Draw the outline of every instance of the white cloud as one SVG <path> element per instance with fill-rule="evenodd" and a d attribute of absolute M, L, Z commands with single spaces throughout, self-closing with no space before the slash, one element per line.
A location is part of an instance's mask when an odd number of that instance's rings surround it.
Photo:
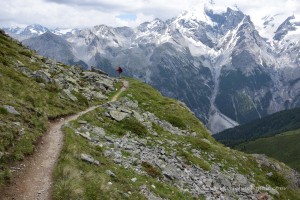
<path fill-rule="evenodd" d="M 2 0 L 0 10 L 0 27 L 16 25 L 40 24 L 52 28 L 59 27 L 63 28 L 84 27 L 89 27 L 100 24 L 105 24 L 111 26 L 136 26 L 145 21 L 149 21 L 155 18 L 160 18 L 164 20 L 174 17 L 185 10 L 199 6 L 199 0 L 147 0 L 25 0 Z M 283 13 L 281 18 L 285 18 L 290 15 L 300 13 L 300 0 L 248 0 L 213 0 L 217 7 L 233 6 L 236 5 L 245 13 L 251 16 L 252 20 L 256 23 L 260 23 L 262 17 L 271 14 Z M 123 19 L 117 16 L 126 15 L 128 12 L 137 16 L 136 20 L 128 19 Z M 200 2 L 207 2 L 210 0 L 200 0 Z"/>

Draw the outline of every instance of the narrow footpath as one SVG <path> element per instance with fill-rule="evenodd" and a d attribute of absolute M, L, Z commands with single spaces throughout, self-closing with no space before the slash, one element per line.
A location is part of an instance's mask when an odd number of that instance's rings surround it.
<path fill-rule="evenodd" d="M 14 177 L 11 184 L 5 188 L 0 196 L 0 199 L 7 200 L 51 200 L 51 191 L 53 183 L 52 174 L 58 160 L 61 150 L 63 146 L 63 140 L 64 136 L 61 130 L 62 126 L 70 121 L 78 119 L 81 115 L 85 114 L 99 107 L 100 105 L 91 107 L 86 110 L 76 114 L 63 118 L 57 120 L 49 123 L 49 127 L 48 131 L 42 138 L 40 142 L 36 147 L 36 149 L 33 155 L 26 159 L 16 167 L 16 172 L 14 173 Z M 119 91 L 112 99 L 111 102 L 116 101 L 120 94 L 127 89 L 129 85 L 128 81 L 123 80 L 123 87 Z"/>

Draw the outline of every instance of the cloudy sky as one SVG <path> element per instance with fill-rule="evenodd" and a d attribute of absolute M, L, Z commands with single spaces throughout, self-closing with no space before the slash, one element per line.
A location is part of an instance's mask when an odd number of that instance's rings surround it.
<path fill-rule="evenodd" d="M 104 24 L 111 26 L 129 26 L 134 27 L 143 22 L 150 21 L 155 18 L 159 18 L 165 20 L 174 17 L 183 11 L 203 6 L 203 1 L 209 4 L 210 1 L 214 2 L 214 6 L 219 8 L 229 6 L 236 6 L 245 13 L 249 15 L 255 23 L 259 23 L 262 17 L 272 14 L 273 15 L 277 14 L 283 18 L 293 14 L 300 15 L 300 0 L 7 0 L 1 0 L 0 9 L 0 27 L 21 26 L 32 24 L 39 24 L 51 28 L 79 28 L 90 27 L 95 25 Z"/>

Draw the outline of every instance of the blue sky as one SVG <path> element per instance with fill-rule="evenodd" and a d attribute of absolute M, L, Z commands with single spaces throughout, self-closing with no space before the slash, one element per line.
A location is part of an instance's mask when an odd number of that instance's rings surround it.
<path fill-rule="evenodd" d="M 0 13 L 0 27 L 17 26 L 23 26 L 31 24 L 39 24 L 51 28 L 79 28 L 90 27 L 95 25 L 104 24 L 111 26 L 127 26 L 134 27 L 146 21 L 150 21 L 156 18 L 164 20 L 169 19 L 178 15 L 185 10 L 197 7 L 199 5 L 203 5 L 203 1 L 207 4 L 211 0 L 25 0 L 1 0 Z M 283 19 L 293 14 L 300 15 L 300 0 L 213 0 L 215 8 L 226 8 L 226 6 L 236 6 L 246 14 L 251 15 L 252 20 L 257 24 L 263 16 L 279 14 Z"/>
<path fill-rule="evenodd" d="M 137 19 L 137 15 L 133 13 L 123 13 L 125 14 L 121 14 L 116 17 L 120 19 L 122 20 L 129 21 L 135 21 Z"/>

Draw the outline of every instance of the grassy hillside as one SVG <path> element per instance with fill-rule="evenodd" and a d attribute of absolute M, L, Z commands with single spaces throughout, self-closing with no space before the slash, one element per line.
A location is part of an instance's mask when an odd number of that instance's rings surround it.
<path fill-rule="evenodd" d="M 262 138 L 252 141 L 240 144 L 241 145 L 236 146 L 236 149 L 249 153 L 258 153 L 267 155 L 285 163 L 297 170 L 300 171 L 300 147 L 299 143 L 300 139 L 300 129 L 296 130 L 287 132 L 270 137 Z"/>
<path fill-rule="evenodd" d="M 147 199 L 151 198 L 178 199 L 199 199 L 223 197 L 240 199 L 255 198 L 266 190 L 260 189 L 259 192 L 235 190 L 235 188 L 266 186 L 273 188 L 278 192 L 268 191 L 274 199 L 299 199 L 300 191 L 292 181 L 296 181 L 287 177 L 294 176 L 292 171 L 283 164 L 271 159 L 254 157 L 225 147 L 214 140 L 199 120 L 187 109 L 185 105 L 173 99 L 163 97 L 160 93 L 151 87 L 136 80 L 130 79 L 130 87 L 117 102 L 105 104 L 96 110 L 86 114 L 79 119 L 65 126 L 65 141 L 63 151 L 55 171 L 55 179 L 53 195 L 53 199 Z M 111 113 L 118 113 L 125 118 L 116 120 Z M 271 171 L 273 176 L 267 176 Z"/>
<path fill-rule="evenodd" d="M 6 35 L 1 30 L 0 35 L 0 186 L 6 181 L 10 180 L 11 172 L 9 166 L 15 161 L 22 160 L 24 156 L 32 153 L 37 139 L 47 131 L 47 123 L 49 119 L 53 119 L 58 117 L 75 113 L 98 101 L 94 99 L 89 100 L 78 91 L 91 86 L 76 68 L 52 61 L 38 55 L 34 52 L 26 48 L 16 41 Z M 80 82 L 82 87 L 78 87 Z"/>
<path fill-rule="evenodd" d="M 227 146 L 234 146 L 248 141 L 258 139 L 256 138 L 266 137 L 278 134 L 283 132 L 300 129 L 300 107 L 295 109 L 278 112 L 268 116 L 243 125 L 228 129 L 220 133 L 213 135 L 214 138 Z"/>

